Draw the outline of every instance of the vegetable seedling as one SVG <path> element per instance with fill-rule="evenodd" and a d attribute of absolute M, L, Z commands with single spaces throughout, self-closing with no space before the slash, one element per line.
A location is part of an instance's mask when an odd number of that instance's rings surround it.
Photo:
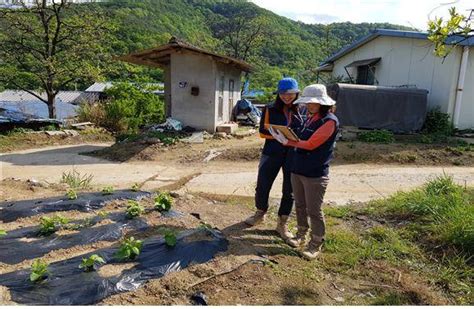
<path fill-rule="evenodd" d="M 77 199 L 78 196 L 77 195 L 76 191 L 73 189 L 69 189 L 66 194 L 66 196 L 67 196 L 69 200 L 73 200 Z"/>
<path fill-rule="evenodd" d="M 128 201 L 127 212 L 127 217 L 131 219 L 139 216 L 144 212 L 144 208 L 136 201 L 130 200 Z"/>
<path fill-rule="evenodd" d="M 122 260 L 134 260 L 140 253 L 142 246 L 142 241 L 140 240 L 135 240 L 134 236 L 129 238 L 122 241 L 118 251 L 117 250 L 116 257 Z"/>
<path fill-rule="evenodd" d="M 103 210 L 102 210 L 97 213 L 97 214 L 101 219 L 105 219 L 109 214 L 109 213 Z"/>
<path fill-rule="evenodd" d="M 31 268 L 30 281 L 33 282 L 38 282 L 43 280 L 47 278 L 48 272 L 48 264 L 40 259 L 38 259 L 33 261 Z"/>
<path fill-rule="evenodd" d="M 83 258 L 81 263 L 79 266 L 79 268 L 84 269 L 85 272 L 89 272 L 94 271 L 96 266 L 101 264 L 105 264 L 106 263 L 104 259 L 100 256 L 96 254 L 94 254 L 87 258 Z"/>
<path fill-rule="evenodd" d="M 136 192 L 140 190 L 140 185 L 137 183 L 135 183 L 131 188 L 132 191 Z"/>
<path fill-rule="evenodd" d="M 177 243 L 177 237 L 175 232 L 170 230 L 168 231 L 166 231 L 164 236 L 165 242 L 168 247 L 175 247 Z"/>
<path fill-rule="evenodd" d="M 102 189 L 102 194 L 105 195 L 109 195 L 113 194 L 114 190 L 115 189 L 111 186 L 107 186 Z"/>
<path fill-rule="evenodd" d="M 160 193 L 159 195 L 155 197 L 155 209 L 156 209 L 161 212 L 165 211 L 169 211 L 171 209 L 173 200 L 170 194 L 168 193 Z"/>
<path fill-rule="evenodd" d="M 62 228 L 65 225 L 69 223 L 68 219 L 58 215 L 57 216 L 51 217 L 41 217 L 40 220 L 40 234 L 45 236 L 50 235 Z"/>

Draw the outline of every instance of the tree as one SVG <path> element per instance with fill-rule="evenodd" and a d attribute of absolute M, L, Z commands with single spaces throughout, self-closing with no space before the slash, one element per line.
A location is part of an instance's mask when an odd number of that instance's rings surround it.
<path fill-rule="evenodd" d="M 446 57 L 454 47 L 458 45 L 462 42 L 474 37 L 474 10 L 472 10 L 469 17 L 463 15 L 457 12 L 455 6 L 449 9 L 450 19 L 446 21 L 441 18 L 436 18 L 428 22 L 429 28 L 429 34 L 428 39 L 434 43 L 435 47 L 435 54 L 440 57 Z M 447 43 L 452 46 L 449 48 Z"/>
<path fill-rule="evenodd" d="M 219 15 L 215 15 L 210 21 L 210 26 L 214 36 L 223 42 L 229 55 L 235 58 L 243 60 L 247 60 L 253 51 L 254 53 L 262 43 L 264 37 L 270 35 L 269 21 L 267 17 L 261 15 L 251 6 L 246 2 L 237 2 L 223 3 L 226 7 L 222 11 L 217 10 Z M 228 5 L 233 5 L 230 10 Z"/>
<path fill-rule="evenodd" d="M 95 80 L 100 74 L 101 70 L 100 66 L 106 57 L 101 42 L 107 39 L 108 32 L 111 28 L 107 25 L 105 15 L 100 12 L 99 7 L 94 4 L 74 4 L 66 0 L 37 0 L 31 5 L 26 5 L 25 0 L 19 0 L 21 7 L 16 9 L 0 9 L 0 80 L 6 87 L 24 90 L 47 104 L 50 118 L 55 118 L 56 114 L 54 102 L 58 92 L 71 84 L 85 80 Z M 47 95 L 45 99 L 34 90 L 39 90 Z"/>

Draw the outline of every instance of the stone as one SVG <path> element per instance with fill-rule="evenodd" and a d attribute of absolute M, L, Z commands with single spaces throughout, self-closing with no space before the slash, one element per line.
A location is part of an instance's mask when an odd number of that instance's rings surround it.
<path fill-rule="evenodd" d="M 216 131 L 219 132 L 223 132 L 227 134 L 233 134 L 237 131 L 238 125 L 237 123 L 229 123 L 227 124 L 223 124 L 216 127 Z"/>

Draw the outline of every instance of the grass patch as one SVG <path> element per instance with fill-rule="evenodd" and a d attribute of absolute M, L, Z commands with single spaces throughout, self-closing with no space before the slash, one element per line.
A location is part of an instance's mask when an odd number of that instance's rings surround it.
<path fill-rule="evenodd" d="M 91 187 L 91 183 L 93 179 L 93 175 L 83 174 L 82 174 L 75 169 L 71 171 L 67 172 L 63 172 L 62 175 L 60 182 L 61 183 L 67 184 L 71 189 L 87 189 Z"/>
<path fill-rule="evenodd" d="M 374 130 L 372 131 L 362 132 L 358 134 L 358 138 L 360 141 L 372 143 L 376 143 L 387 144 L 392 143 L 395 141 L 394 134 L 391 132 L 387 130 Z"/>
<path fill-rule="evenodd" d="M 325 215 L 336 218 L 340 218 L 343 219 L 347 218 L 351 216 L 352 212 L 350 207 L 345 206 L 343 207 L 328 207 L 324 209 L 324 211 Z"/>

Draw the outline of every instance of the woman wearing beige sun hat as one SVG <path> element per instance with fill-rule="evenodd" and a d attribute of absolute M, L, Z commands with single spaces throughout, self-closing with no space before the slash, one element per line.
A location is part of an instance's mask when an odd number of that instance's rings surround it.
<path fill-rule="evenodd" d="M 332 159 L 339 126 L 338 118 L 334 115 L 335 101 L 327 95 L 326 86 L 319 84 L 313 84 L 304 89 L 301 97 L 293 103 L 306 106 L 305 116 L 301 126 L 295 131 L 301 141 L 296 142 L 287 140 L 279 131 L 271 131 L 275 139 L 284 145 L 294 147 L 294 153 L 291 171 L 291 179 L 294 195 L 297 218 L 298 231 L 296 237 L 287 242 L 292 246 L 297 247 L 304 245 L 309 228 L 311 227 L 311 235 L 309 243 L 303 250 L 302 255 L 308 259 L 315 259 L 320 252 L 325 236 L 325 223 L 322 205 L 329 179 L 329 165 Z"/>

